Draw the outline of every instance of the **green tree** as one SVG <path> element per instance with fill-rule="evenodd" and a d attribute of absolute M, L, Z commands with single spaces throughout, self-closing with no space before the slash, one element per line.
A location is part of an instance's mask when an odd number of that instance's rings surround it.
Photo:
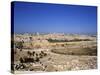
<path fill-rule="evenodd" d="M 23 48 L 23 43 L 25 42 L 21 41 L 20 42 L 16 42 L 16 48 L 20 49 L 21 52 Z"/>

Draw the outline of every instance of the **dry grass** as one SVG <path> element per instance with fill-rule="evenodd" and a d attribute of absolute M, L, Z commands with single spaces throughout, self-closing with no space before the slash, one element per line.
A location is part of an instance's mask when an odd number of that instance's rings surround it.
<path fill-rule="evenodd" d="M 60 49 L 52 49 L 51 52 L 58 53 L 59 54 L 72 55 L 97 55 L 97 48 L 96 47 L 92 48 L 87 48 L 89 47 L 85 48 L 72 48 Z"/>

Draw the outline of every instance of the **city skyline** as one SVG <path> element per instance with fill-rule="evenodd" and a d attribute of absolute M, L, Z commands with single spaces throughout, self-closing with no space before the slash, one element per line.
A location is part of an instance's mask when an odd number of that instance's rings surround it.
<path fill-rule="evenodd" d="M 14 32 L 17 33 L 27 33 L 25 32 L 32 33 L 36 32 L 43 33 L 54 33 L 52 32 L 59 33 L 85 33 L 96 34 L 97 32 L 97 7 L 95 6 L 82 6 L 78 5 L 56 4 L 41 3 L 27 2 L 14 2 Z"/>

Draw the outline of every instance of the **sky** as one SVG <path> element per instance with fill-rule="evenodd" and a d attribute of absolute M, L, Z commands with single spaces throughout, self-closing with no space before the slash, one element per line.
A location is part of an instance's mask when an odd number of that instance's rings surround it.
<path fill-rule="evenodd" d="M 97 7 L 95 6 L 82 6 L 78 5 L 56 4 L 41 3 L 21 2 L 14 2 L 14 15 L 13 13 L 14 19 L 14 32 L 17 33 L 32 33 L 36 32 L 43 33 L 55 33 L 53 32 L 58 33 L 85 33 L 96 34 L 97 32 Z"/>

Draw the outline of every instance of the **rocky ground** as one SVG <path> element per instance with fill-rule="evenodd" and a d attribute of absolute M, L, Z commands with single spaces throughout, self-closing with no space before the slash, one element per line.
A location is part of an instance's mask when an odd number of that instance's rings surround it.
<path fill-rule="evenodd" d="M 37 72 L 46 72 L 61 71 L 65 71 L 80 70 L 97 69 L 97 45 L 96 40 L 87 40 L 83 41 L 77 40 L 79 41 L 76 41 L 72 42 L 74 41 L 69 42 L 63 41 L 65 42 L 60 42 L 56 41 L 56 43 L 54 42 L 50 42 L 47 46 L 46 43 L 48 43 L 47 41 L 45 44 L 45 46 L 43 42 L 41 43 L 42 45 L 38 47 L 34 47 L 38 45 L 34 44 L 33 48 L 32 48 L 28 46 L 28 48 L 24 47 L 22 49 L 18 48 L 15 48 L 14 51 L 14 60 L 12 64 L 13 70 L 16 72 L 26 71 Z M 26 44 L 25 41 L 24 44 Z M 31 43 L 30 45 L 32 45 Z"/>
<path fill-rule="evenodd" d="M 92 56 L 80 55 L 82 56 L 78 55 L 66 55 L 58 54 L 46 51 L 43 53 L 47 54 L 42 56 L 43 57 L 38 56 L 37 57 L 39 57 L 39 60 L 37 60 L 35 55 L 34 56 L 32 55 L 27 55 L 27 50 L 25 50 L 19 53 L 18 51 L 18 55 L 16 52 L 15 59 L 15 63 L 14 68 L 15 66 L 15 71 L 38 71 L 36 72 L 41 71 L 50 71 L 48 72 L 55 71 L 60 71 L 75 70 L 81 70 L 96 69 L 97 67 L 97 56 Z M 26 58 L 34 58 L 34 61 L 30 62 L 32 61 L 28 62 L 21 62 L 23 61 L 19 60 L 21 56 L 23 59 L 26 55 Z M 29 52 L 33 53 L 31 52 L 33 51 L 39 55 L 41 54 L 38 54 L 42 52 L 39 50 L 40 51 L 36 50 L 32 50 Z M 18 66 L 19 68 L 16 67 Z M 16 59 L 17 58 L 19 59 Z"/>

